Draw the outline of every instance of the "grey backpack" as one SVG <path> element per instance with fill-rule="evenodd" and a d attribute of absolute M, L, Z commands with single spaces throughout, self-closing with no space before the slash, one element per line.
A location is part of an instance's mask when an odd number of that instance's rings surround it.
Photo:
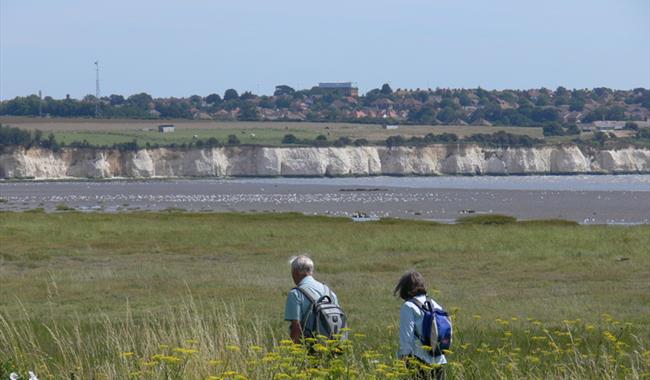
<path fill-rule="evenodd" d="M 325 336 L 329 339 L 336 338 L 342 340 L 347 339 L 347 331 L 343 330 L 346 326 L 346 317 L 344 312 L 337 304 L 333 302 L 333 297 L 328 287 L 325 285 L 326 295 L 320 296 L 307 288 L 295 287 L 311 301 L 311 310 L 303 324 L 303 335 L 307 338 L 312 338 L 321 335 Z"/>

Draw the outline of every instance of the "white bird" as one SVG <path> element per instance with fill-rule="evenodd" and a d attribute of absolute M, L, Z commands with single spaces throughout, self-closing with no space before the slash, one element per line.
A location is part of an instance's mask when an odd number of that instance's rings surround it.
<path fill-rule="evenodd" d="M 35 373 L 31 371 L 27 372 L 29 373 L 29 380 L 39 380 Z"/>
<path fill-rule="evenodd" d="M 20 378 L 18 374 L 14 372 L 13 372 L 9 375 L 9 379 L 12 380 L 19 380 Z"/>

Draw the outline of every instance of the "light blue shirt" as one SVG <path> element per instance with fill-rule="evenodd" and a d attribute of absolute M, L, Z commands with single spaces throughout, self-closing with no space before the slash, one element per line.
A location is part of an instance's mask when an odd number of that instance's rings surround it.
<path fill-rule="evenodd" d="M 434 356 L 428 351 L 424 349 L 418 336 L 421 336 L 424 314 L 421 309 L 411 302 L 404 302 L 401 307 L 400 312 L 400 335 L 399 333 L 400 342 L 398 355 L 400 358 L 412 355 L 429 364 L 446 364 L 447 362 L 444 355 Z M 423 304 L 426 300 L 426 294 L 414 297 Z M 441 308 L 436 302 L 432 300 L 434 307 Z"/>
<path fill-rule="evenodd" d="M 292 289 L 288 294 L 285 309 L 285 314 L 284 319 L 287 321 L 300 321 L 303 328 L 306 324 L 307 326 L 309 321 L 312 303 L 302 292 L 296 289 Z M 318 295 L 318 298 L 327 294 L 327 289 L 325 285 L 317 281 L 311 276 L 305 276 L 298 285 L 298 287 L 305 288 L 310 290 Z M 332 298 L 332 302 L 339 306 L 336 294 L 329 288 L 329 292 Z"/>

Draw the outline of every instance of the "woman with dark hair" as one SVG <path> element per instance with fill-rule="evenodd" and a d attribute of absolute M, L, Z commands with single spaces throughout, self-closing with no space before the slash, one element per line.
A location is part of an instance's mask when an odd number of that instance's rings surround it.
<path fill-rule="evenodd" d="M 444 373 L 441 366 L 447 363 L 444 353 L 435 357 L 431 350 L 423 346 L 419 338 L 422 334 L 424 313 L 417 304 L 423 305 L 427 300 L 427 294 L 426 285 L 423 276 L 418 272 L 412 271 L 405 274 L 401 277 L 394 290 L 394 295 L 399 295 L 399 297 L 405 301 L 402 305 L 400 311 L 400 329 L 399 338 L 400 342 L 398 356 L 407 361 L 407 365 L 415 369 L 417 379 L 444 379 Z M 442 308 L 435 301 L 429 298 L 435 308 Z M 418 362 L 434 369 L 428 370 L 417 364 Z"/>

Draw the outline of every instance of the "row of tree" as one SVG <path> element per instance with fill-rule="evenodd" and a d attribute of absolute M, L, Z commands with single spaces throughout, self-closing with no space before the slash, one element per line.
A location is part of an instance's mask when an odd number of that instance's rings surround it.
<path fill-rule="evenodd" d="M 639 88 L 627 91 L 598 88 L 591 90 L 570 90 L 560 87 L 553 91 L 548 89 L 488 91 L 483 89 L 439 89 L 393 90 L 386 84 L 359 97 L 348 96 L 344 91 L 327 91 L 318 87 L 302 90 L 296 90 L 286 85 L 278 86 L 272 96 L 257 95 L 247 91 L 240 94 L 234 89 L 227 89 L 223 95 L 213 93 L 204 97 L 195 95 L 185 98 L 153 98 L 150 94 L 140 93 L 126 97 L 114 94 L 97 100 L 92 94 L 79 100 L 68 97 L 63 99 L 43 98 L 33 95 L 0 102 L 0 115 L 32 116 L 47 115 L 58 117 L 94 117 L 97 102 L 102 118 L 175 118 L 218 117 L 220 112 L 240 120 L 260 120 L 265 118 L 264 113 L 269 110 L 275 111 L 282 110 L 292 112 L 294 116 L 275 116 L 316 121 L 347 122 L 384 122 L 394 120 L 402 123 L 425 124 L 482 123 L 486 121 L 492 124 L 529 126 L 550 123 L 564 123 L 560 115 L 569 111 L 582 112 L 583 122 L 591 122 L 597 120 L 625 120 L 631 115 L 644 116 L 650 115 L 650 90 Z"/>
<path fill-rule="evenodd" d="M 517 135 L 500 131 L 492 134 L 474 134 L 460 138 L 455 134 L 446 133 L 438 135 L 428 134 L 423 137 L 412 137 L 408 139 L 400 135 L 388 137 L 385 142 L 387 146 L 402 146 L 406 145 L 411 146 L 436 144 L 463 143 L 463 144 L 470 143 L 486 146 L 501 147 L 529 147 L 545 143 L 540 139 L 532 138 L 526 135 Z"/>
<path fill-rule="evenodd" d="M 6 126 L 2 126 L 0 123 L 0 148 L 11 146 L 20 146 L 28 148 L 35 147 L 58 150 L 60 146 L 56 140 L 55 136 L 51 133 L 45 138 L 43 135 L 42 131 L 38 130 L 32 132 L 17 128 Z"/>

